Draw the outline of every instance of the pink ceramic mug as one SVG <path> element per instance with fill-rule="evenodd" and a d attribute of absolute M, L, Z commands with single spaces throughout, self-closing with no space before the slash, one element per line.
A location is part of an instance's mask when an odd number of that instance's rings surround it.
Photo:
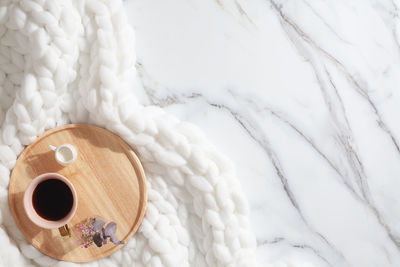
<path fill-rule="evenodd" d="M 38 176 L 32 180 L 25 191 L 23 203 L 25 211 L 28 217 L 33 223 L 42 228 L 49 229 L 54 229 L 58 228 L 62 236 L 70 235 L 67 223 L 74 217 L 77 207 L 77 200 L 78 200 L 76 191 L 72 183 L 65 177 L 56 173 L 45 173 Z M 64 201 L 68 201 L 68 209 L 66 214 L 62 218 L 50 219 L 40 215 L 39 216 L 40 210 L 56 214 L 61 212 L 57 209 L 65 209 L 65 207 L 60 207 L 50 206 L 55 203 L 51 203 L 52 197 L 60 198 L 58 195 L 54 195 L 54 193 L 57 189 L 56 187 L 52 188 L 52 186 L 61 186 L 67 189 L 69 188 L 70 192 L 68 191 L 70 198 Z M 35 209 L 35 205 L 39 205 L 35 199 L 43 199 L 40 201 L 47 201 L 42 205 L 45 207 Z M 61 202 L 61 206 L 62 206 L 66 203 Z M 49 192 L 53 192 L 52 196 Z M 61 184 L 57 181 L 63 182 Z M 60 202 L 60 199 L 56 200 Z"/>

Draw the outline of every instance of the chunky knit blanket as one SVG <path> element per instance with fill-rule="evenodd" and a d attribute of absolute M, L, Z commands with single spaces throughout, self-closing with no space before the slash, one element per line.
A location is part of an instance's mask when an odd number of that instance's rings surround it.
<path fill-rule="evenodd" d="M 135 76 L 134 64 L 135 60 L 133 33 L 126 22 L 120 0 L 0 0 L 0 232 L 0 266 L 72 266 L 76 264 L 57 261 L 42 254 L 27 242 L 17 228 L 9 211 L 7 189 L 11 171 L 20 152 L 46 130 L 66 123 L 89 123 L 104 127 L 118 134 L 137 151 L 145 169 L 148 188 L 148 202 L 146 216 L 139 230 L 126 246 L 106 259 L 86 264 L 87 266 L 255 266 L 255 239 L 249 228 L 246 205 L 230 162 L 220 155 L 195 126 L 180 121 L 156 107 L 140 105 L 129 90 L 127 81 Z"/>

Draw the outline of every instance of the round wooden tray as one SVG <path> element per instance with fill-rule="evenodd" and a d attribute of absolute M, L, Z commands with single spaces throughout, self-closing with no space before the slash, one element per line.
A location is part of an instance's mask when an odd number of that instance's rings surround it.
<path fill-rule="evenodd" d="M 47 131 L 21 153 L 12 172 L 9 187 L 9 202 L 11 211 L 19 228 L 28 241 L 43 253 L 58 260 L 77 262 L 87 262 L 106 257 L 123 246 L 108 242 L 100 248 L 93 244 L 87 248 L 83 248 L 78 242 L 74 227 L 92 216 L 100 217 L 107 222 L 112 221 L 117 223 L 117 237 L 126 243 L 137 230 L 143 219 L 146 207 L 147 195 L 144 171 L 139 160 L 132 149 L 118 136 L 102 128 L 90 125 L 80 124 L 70 124 Z M 33 224 L 24 212 L 23 203 L 23 194 L 30 181 L 37 176 L 47 172 L 55 172 L 65 176 L 73 183 L 78 195 L 78 207 L 75 215 L 68 225 L 72 233 L 72 237 L 61 237 L 57 229 L 53 230 L 42 229 Z M 56 162 L 54 152 L 49 149 L 48 145 L 58 146 L 65 143 L 73 144 L 77 148 L 78 154 L 76 162 L 64 167 Z"/>

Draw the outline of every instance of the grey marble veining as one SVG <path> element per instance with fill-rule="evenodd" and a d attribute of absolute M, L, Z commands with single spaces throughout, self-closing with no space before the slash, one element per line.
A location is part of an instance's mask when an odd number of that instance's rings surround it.
<path fill-rule="evenodd" d="M 258 240 L 258 254 L 261 262 L 303 262 L 321 266 L 372 266 L 400 266 L 400 125 L 398 117 L 400 110 L 400 36 L 399 1 L 376 1 L 254 0 L 194 0 L 186 1 L 126 0 L 124 4 L 131 24 L 136 28 L 137 67 L 140 86 L 135 87 L 135 93 L 144 104 L 154 104 L 163 107 L 180 118 L 198 124 L 219 148 L 233 160 L 251 208 L 251 221 Z"/>

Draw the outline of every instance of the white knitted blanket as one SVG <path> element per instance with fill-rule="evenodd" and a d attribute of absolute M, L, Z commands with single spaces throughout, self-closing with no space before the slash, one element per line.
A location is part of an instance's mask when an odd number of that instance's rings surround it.
<path fill-rule="evenodd" d="M 147 213 L 141 227 L 128 244 L 108 258 L 86 264 L 85 266 L 223 266 L 255 266 L 255 239 L 249 228 L 246 206 L 230 162 L 220 155 L 195 126 L 181 122 L 154 106 L 142 107 L 128 89 L 126 81 L 135 76 L 134 62 L 133 33 L 126 22 L 120 0 L 0 0 L 0 201 L 1 205 L 0 228 L 0 266 L 20 266 L 29 265 L 52 266 L 74 266 L 75 264 L 57 261 L 44 255 L 28 244 L 15 225 L 8 206 L 7 189 L 11 171 L 20 152 L 46 130 L 67 123 L 90 123 L 104 127 L 118 134 L 136 149 L 144 166 L 147 177 L 148 193 Z"/>

